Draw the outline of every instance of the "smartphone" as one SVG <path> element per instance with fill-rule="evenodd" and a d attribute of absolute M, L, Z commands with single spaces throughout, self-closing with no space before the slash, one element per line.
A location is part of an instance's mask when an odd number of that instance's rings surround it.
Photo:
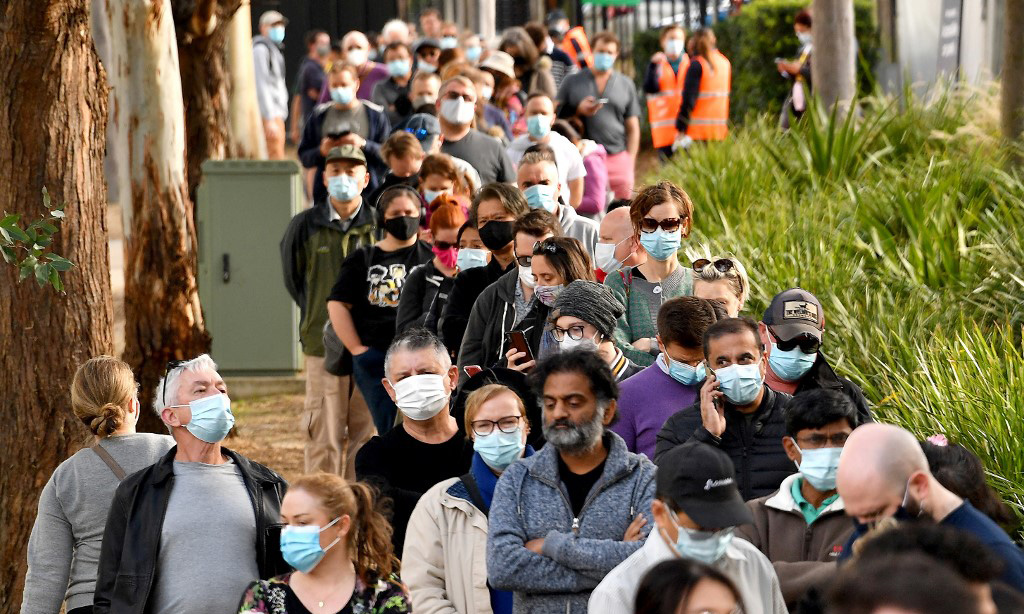
<path fill-rule="evenodd" d="M 327 137 L 333 140 L 339 139 L 351 133 L 351 130 L 343 130 L 345 131 L 334 132 L 330 132 L 326 134 Z"/>
<path fill-rule="evenodd" d="M 534 359 L 531 349 L 522 331 L 510 331 L 505 334 L 507 346 L 515 349 L 519 352 L 523 352 L 527 355 L 522 361 L 527 362 Z"/>
<path fill-rule="evenodd" d="M 724 406 L 721 397 L 719 397 L 712 400 L 716 408 L 721 411 L 724 411 Z M 705 365 L 706 371 L 709 375 L 713 375 L 717 376 L 713 368 L 705 360 Z"/>
<path fill-rule="evenodd" d="M 462 368 L 467 376 L 471 377 L 471 378 L 483 371 L 479 365 L 468 365 Z"/>
<path fill-rule="evenodd" d="M 597 101 L 597 103 L 602 104 L 606 104 L 610 101 L 609 100 L 608 98 L 599 98 Z"/>

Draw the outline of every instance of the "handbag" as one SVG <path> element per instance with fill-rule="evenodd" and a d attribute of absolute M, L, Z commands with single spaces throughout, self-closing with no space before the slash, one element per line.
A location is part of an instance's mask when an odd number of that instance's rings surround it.
<path fill-rule="evenodd" d="M 323 342 L 325 350 L 324 359 L 324 370 L 335 376 L 344 376 L 352 373 L 352 357 L 336 333 L 328 317 L 323 330 Z M 365 269 L 369 269 L 371 262 L 372 245 L 366 245 L 358 248 L 363 255 Z"/>

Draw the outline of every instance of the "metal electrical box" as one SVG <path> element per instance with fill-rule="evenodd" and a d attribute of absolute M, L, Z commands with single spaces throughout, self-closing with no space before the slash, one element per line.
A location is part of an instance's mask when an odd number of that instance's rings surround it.
<path fill-rule="evenodd" d="M 279 245 L 289 221 L 304 204 L 300 167 L 294 161 L 210 160 L 202 165 L 203 178 L 197 195 L 197 216 L 199 291 L 206 326 L 212 338 L 212 358 L 217 362 L 222 375 L 291 375 L 301 369 L 298 329 L 300 312 L 284 287 Z"/>

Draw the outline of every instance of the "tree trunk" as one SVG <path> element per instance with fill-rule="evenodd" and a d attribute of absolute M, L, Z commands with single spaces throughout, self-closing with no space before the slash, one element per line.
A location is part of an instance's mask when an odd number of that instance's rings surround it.
<path fill-rule="evenodd" d="M 106 218 L 106 188 L 102 171 L 107 111 L 107 87 L 89 30 L 88 0 L 8 0 L 0 11 L 0 138 L 5 145 L 0 150 L 0 210 L 21 213 L 33 220 L 47 215 L 40 196 L 45 186 L 56 203 L 66 203 L 65 217 L 54 239 L 54 251 L 77 265 L 64 275 L 66 295 L 39 286 L 31 279 L 17 284 L 18 269 L 0 262 L 0 405 L 3 426 L 0 435 L 0 614 L 19 612 L 26 564 L 26 545 L 34 519 L 39 493 L 54 469 L 85 440 L 86 431 L 70 410 L 69 384 L 78 365 L 91 357 L 114 351 L 111 332 L 113 319 Z"/>
<path fill-rule="evenodd" d="M 814 22 L 812 30 L 813 40 L 812 79 L 815 94 L 822 102 L 826 109 L 831 110 L 833 106 L 838 105 L 840 113 L 844 113 L 848 108 L 855 94 L 856 64 L 856 46 L 854 32 L 854 21 L 853 0 L 814 0 L 812 9 Z"/>
<path fill-rule="evenodd" d="M 113 92 L 112 122 L 117 124 L 118 136 L 117 147 L 124 161 L 120 168 L 129 178 L 130 190 L 121 194 L 122 205 L 131 209 L 131 222 L 127 230 L 125 266 L 125 359 L 133 368 L 142 386 L 142 399 L 149 403 L 167 360 L 189 358 L 209 350 L 209 343 L 198 296 L 196 274 L 197 247 L 192 202 L 188 193 L 185 165 L 185 123 L 177 48 L 169 0 L 94 0 L 95 27 L 103 29 L 106 43 L 100 50 Z M 155 431 L 164 429 L 153 412 L 143 412 L 139 428 Z"/>
<path fill-rule="evenodd" d="M 231 148 L 227 154 L 232 158 L 266 160 L 267 154 L 265 138 L 256 93 L 252 47 L 252 27 L 249 0 L 242 0 L 242 3 L 232 19 L 227 34 L 226 51 L 229 77 L 231 81 L 229 107 L 231 138 Z"/>
<path fill-rule="evenodd" d="M 1003 43 L 1004 47 L 1004 54 L 1002 70 L 1002 97 L 1001 106 L 1002 130 L 1005 138 L 1012 141 L 1024 141 L 1024 42 L 1024 0 L 1006 0 Z"/>

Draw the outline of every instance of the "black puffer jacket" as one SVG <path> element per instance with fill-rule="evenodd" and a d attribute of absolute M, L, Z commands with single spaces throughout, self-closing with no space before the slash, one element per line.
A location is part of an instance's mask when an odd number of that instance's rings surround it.
<path fill-rule="evenodd" d="M 838 376 L 823 355 L 819 353 L 813 366 L 800 380 L 795 394 L 814 389 L 827 389 L 839 392 L 847 396 L 857 409 L 858 425 L 874 421 L 867 400 L 859 387 L 848 379 Z"/>
<path fill-rule="evenodd" d="M 500 279 L 505 273 L 517 269 L 514 259 L 508 266 L 503 268 L 500 262 L 493 257 L 485 267 L 479 267 L 460 272 L 456 277 L 447 301 L 440 315 L 438 326 L 438 334 L 448 349 L 457 355 L 461 346 L 464 334 L 475 302 L 488 286 Z"/>
<path fill-rule="evenodd" d="M 735 466 L 737 483 L 744 500 L 749 500 L 769 494 L 777 490 L 782 481 L 797 470 L 793 462 L 787 457 L 782 444 L 782 439 L 786 434 L 784 409 L 792 396 L 777 392 L 765 386 L 761 405 L 752 415 L 746 416 L 726 402 L 725 408 L 726 428 L 721 437 L 716 437 L 705 429 L 702 422 L 699 399 L 692 405 L 676 413 L 667 421 L 657 437 L 655 460 L 657 464 L 663 454 L 693 437 L 701 441 L 718 447 L 729 455 Z"/>
<path fill-rule="evenodd" d="M 174 482 L 173 463 L 177 450 L 175 446 L 156 464 L 129 476 L 118 486 L 109 512 L 101 550 L 93 610 L 94 614 L 142 614 L 148 610 L 148 602 L 157 572 L 156 566 L 164 519 Z M 290 569 L 280 553 L 280 506 L 288 484 L 274 471 L 223 447 L 222 452 L 238 466 L 255 512 L 256 524 L 256 553 L 260 578 L 269 578 L 284 573 Z"/>

